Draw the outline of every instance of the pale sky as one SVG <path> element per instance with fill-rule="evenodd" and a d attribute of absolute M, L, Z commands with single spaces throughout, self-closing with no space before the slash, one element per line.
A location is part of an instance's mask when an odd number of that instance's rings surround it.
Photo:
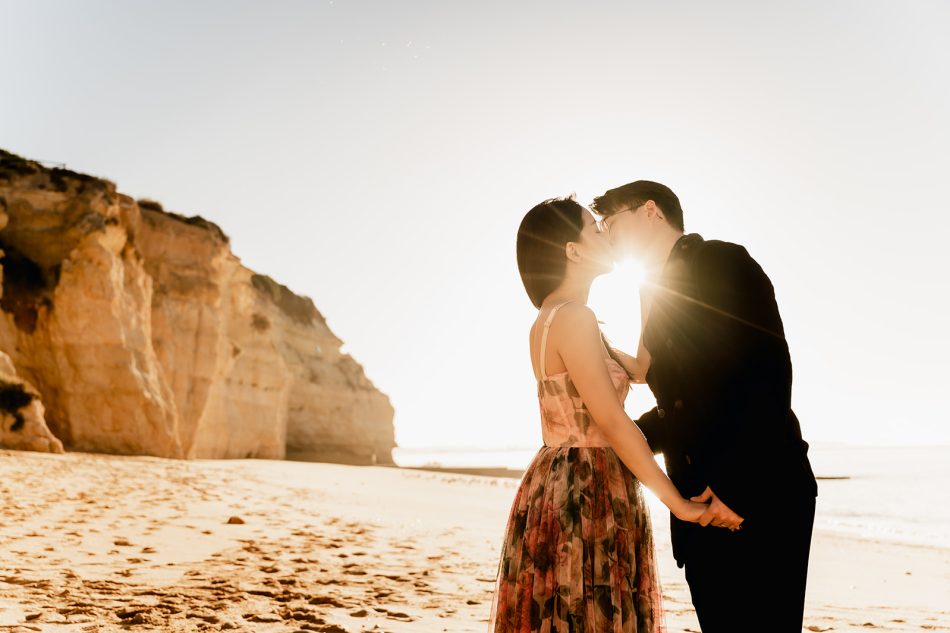
<path fill-rule="evenodd" d="M 396 439 L 402 447 L 530 447 L 542 444 L 526 334 L 535 314 L 518 278 L 513 248 L 522 214 L 543 198 L 574 192 L 583 203 L 609 188 L 643 177 L 665 183 L 681 196 L 687 231 L 743 244 L 771 276 L 783 316 L 795 371 L 793 401 L 807 440 L 889 444 L 950 443 L 947 299 L 950 149 L 950 2 L 615 2 L 144 2 L 0 1 L 0 148 L 108 178 L 133 197 L 153 197 L 175 212 L 201 215 L 222 225 L 243 263 L 312 298 L 336 334 L 396 407 Z M 633 350 L 639 325 L 635 287 L 604 279 L 596 285 L 591 302 L 614 342 Z M 646 386 L 637 386 L 626 407 L 634 418 L 653 404 Z"/>

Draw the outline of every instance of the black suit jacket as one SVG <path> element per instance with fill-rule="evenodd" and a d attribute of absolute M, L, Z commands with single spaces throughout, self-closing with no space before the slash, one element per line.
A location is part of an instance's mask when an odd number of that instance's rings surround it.
<path fill-rule="evenodd" d="M 808 444 L 802 438 L 799 423 L 791 408 L 792 367 L 772 284 L 759 265 L 742 246 L 687 233 L 675 243 L 660 278 L 642 339 L 652 359 L 646 378 L 658 405 L 637 420 L 654 453 L 663 452 L 669 477 L 686 498 L 702 493 L 707 486 L 750 526 L 783 501 L 817 496 L 817 484 L 807 456 Z M 671 515 L 672 550 L 680 567 L 688 560 L 690 547 L 700 538 L 699 530 L 723 530 L 680 521 Z"/>

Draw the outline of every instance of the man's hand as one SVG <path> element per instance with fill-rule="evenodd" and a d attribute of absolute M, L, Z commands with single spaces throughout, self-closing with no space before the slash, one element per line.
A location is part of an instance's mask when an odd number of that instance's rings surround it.
<path fill-rule="evenodd" d="M 741 523 L 745 520 L 734 512 L 715 495 L 708 485 L 704 492 L 698 496 L 691 497 L 691 501 L 710 504 L 698 521 L 703 527 L 711 525 L 718 527 L 726 527 L 733 531 L 741 529 Z"/>

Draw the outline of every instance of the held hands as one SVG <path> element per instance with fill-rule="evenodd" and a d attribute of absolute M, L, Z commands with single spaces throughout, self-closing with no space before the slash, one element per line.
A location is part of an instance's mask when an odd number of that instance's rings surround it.
<path fill-rule="evenodd" d="M 708 503 L 704 511 L 697 521 L 700 525 L 705 526 L 712 525 L 716 527 L 724 527 L 734 531 L 742 529 L 741 523 L 744 521 L 744 518 L 735 513 L 714 494 L 710 487 L 707 486 L 704 492 L 698 496 L 691 497 L 691 502 Z"/>
<path fill-rule="evenodd" d="M 708 504 L 694 501 L 688 501 L 683 498 L 676 511 L 674 511 L 674 516 L 682 521 L 691 522 L 698 522 L 708 509 Z"/>

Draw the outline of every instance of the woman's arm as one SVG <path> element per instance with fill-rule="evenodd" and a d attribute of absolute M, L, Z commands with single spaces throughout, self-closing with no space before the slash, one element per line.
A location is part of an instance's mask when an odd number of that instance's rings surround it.
<path fill-rule="evenodd" d="M 618 399 L 612 382 L 604 362 L 599 329 L 593 312 L 584 305 L 570 304 L 563 308 L 554 322 L 549 336 L 554 335 L 558 351 L 580 396 L 595 422 L 602 431 L 621 460 L 639 480 L 651 490 L 681 520 L 696 521 L 706 509 L 705 505 L 684 499 L 657 463 L 641 431 L 627 415 Z"/>

